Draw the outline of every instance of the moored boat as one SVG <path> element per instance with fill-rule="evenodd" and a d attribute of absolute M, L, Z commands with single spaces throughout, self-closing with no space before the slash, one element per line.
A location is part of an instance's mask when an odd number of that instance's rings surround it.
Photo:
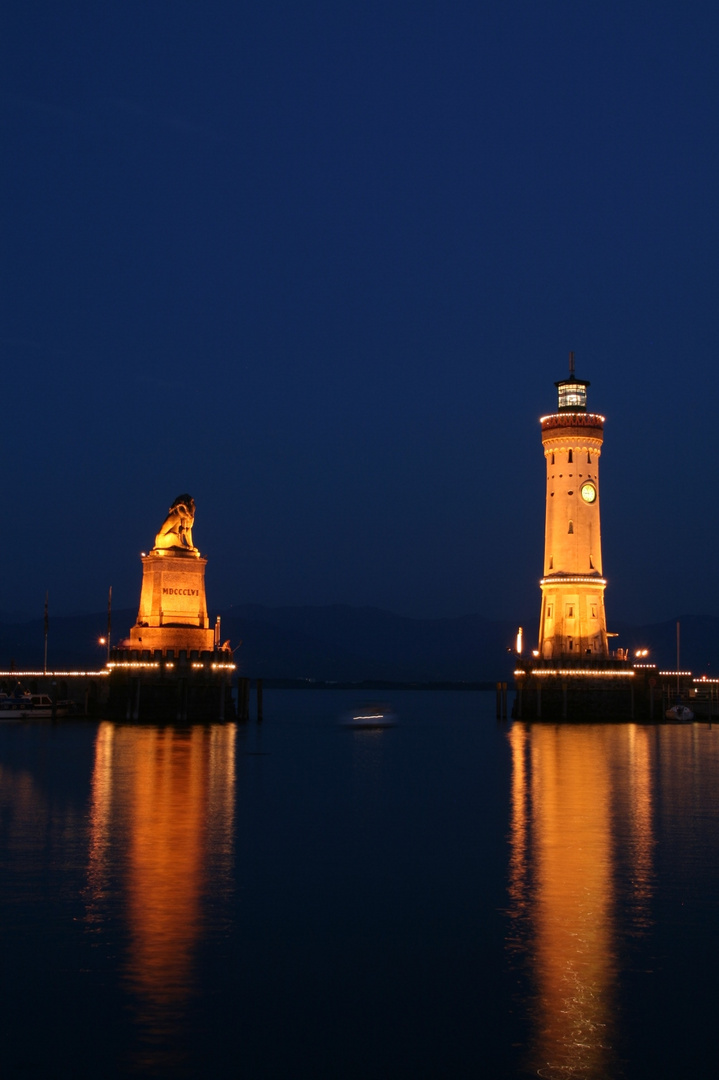
<path fill-rule="evenodd" d="M 694 719 L 694 712 L 687 706 L 678 701 L 675 705 L 667 709 L 665 714 L 666 718 L 671 720 L 690 721 Z"/>
<path fill-rule="evenodd" d="M 48 719 L 67 716 L 72 712 L 72 702 L 65 701 L 57 702 L 54 707 L 51 697 L 47 694 L 30 692 L 18 687 L 12 694 L 0 692 L 0 722 L 9 722 L 30 719 Z"/>
<path fill-rule="evenodd" d="M 676 629 L 677 674 L 676 703 L 666 710 L 665 717 L 670 720 L 689 721 L 694 719 L 694 715 L 691 709 L 682 703 L 680 697 L 680 622 L 677 620 Z"/>

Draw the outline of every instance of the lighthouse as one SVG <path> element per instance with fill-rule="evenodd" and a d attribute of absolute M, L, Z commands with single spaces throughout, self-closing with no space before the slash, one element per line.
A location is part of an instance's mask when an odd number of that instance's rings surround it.
<path fill-rule="evenodd" d="M 576 378 L 573 353 L 569 353 L 569 376 L 557 382 L 557 409 L 539 420 L 546 467 L 546 500 L 544 570 L 540 583 L 542 595 L 538 647 L 531 656 L 522 656 L 521 642 L 517 642 L 516 695 L 511 714 L 517 719 L 577 722 L 612 720 L 634 721 L 638 716 L 653 719 L 655 707 L 656 666 L 643 664 L 639 672 L 629 659 L 625 648 L 610 652 L 604 602 L 606 583 L 603 573 L 601 545 L 599 463 L 603 442 L 604 416 L 587 411 L 588 381 Z"/>
<path fill-rule="evenodd" d="M 541 418 L 541 434 L 546 466 L 546 503 L 544 571 L 540 584 L 542 594 L 538 652 L 543 660 L 599 661 L 609 656 L 604 599 L 606 583 L 602 570 L 600 514 L 599 462 L 603 441 L 604 416 L 586 411 L 588 381 L 575 378 L 574 353 L 569 353 L 569 377 L 557 382 L 558 401 L 556 411 Z"/>

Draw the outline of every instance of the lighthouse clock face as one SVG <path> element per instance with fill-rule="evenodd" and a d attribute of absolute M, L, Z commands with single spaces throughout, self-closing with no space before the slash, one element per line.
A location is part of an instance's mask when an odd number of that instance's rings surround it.
<path fill-rule="evenodd" d="M 581 495 L 584 501 L 588 503 L 592 503 L 596 500 L 597 494 L 596 489 L 593 484 L 587 482 L 581 486 Z"/>

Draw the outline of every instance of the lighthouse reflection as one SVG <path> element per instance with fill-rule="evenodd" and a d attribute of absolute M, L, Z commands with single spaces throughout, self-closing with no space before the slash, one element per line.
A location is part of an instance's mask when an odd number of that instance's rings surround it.
<path fill-rule="evenodd" d="M 559 726 L 514 724 L 508 735 L 512 756 L 509 889 L 513 931 L 510 948 L 528 964 L 534 988 L 531 1010 L 532 1037 L 527 1066 L 543 1077 L 601 1078 L 615 1074 L 614 1029 L 617 988 L 617 904 L 630 900 L 635 930 L 646 924 L 652 884 L 651 789 L 645 731 L 634 726 Z M 633 864 L 633 896 L 617 897 L 618 864 L 630 854 Z M 614 820 L 629 822 L 630 837 L 613 835 Z"/>
<path fill-rule="evenodd" d="M 123 967 L 126 986 L 131 993 L 147 1039 L 161 1044 L 178 1027 L 193 989 L 193 961 L 206 924 L 202 903 L 211 877 L 213 897 L 232 886 L 235 790 L 235 725 L 198 726 L 186 729 L 122 726 L 103 722 L 96 738 L 91 798 L 88 915 L 90 922 L 101 925 L 109 909 L 122 910 L 127 921 L 127 949 Z"/>

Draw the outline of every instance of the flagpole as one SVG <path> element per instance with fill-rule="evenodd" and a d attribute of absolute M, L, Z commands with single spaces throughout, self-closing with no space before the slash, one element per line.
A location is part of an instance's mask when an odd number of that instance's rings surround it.
<path fill-rule="evenodd" d="M 48 590 L 46 593 L 44 611 L 44 674 L 47 674 L 47 660 L 48 638 Z"/>
<path fill-rule="evenodd" d="M 111 641 L 111 618 L 112 596 L 112 586 L 109 587 L 108 602 L 107 633 L 107 662 L 109 663 L 110 659 Z"/>

